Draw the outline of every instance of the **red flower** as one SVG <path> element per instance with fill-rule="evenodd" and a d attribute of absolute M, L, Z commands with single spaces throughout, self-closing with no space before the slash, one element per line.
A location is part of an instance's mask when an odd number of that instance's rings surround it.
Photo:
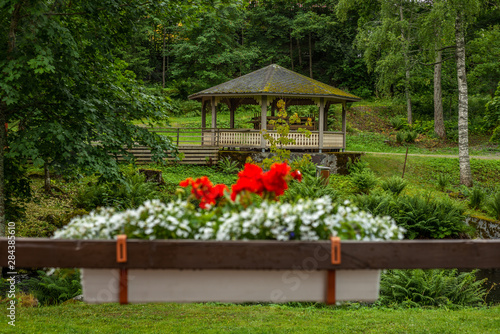
<path fill-rule="evenodd" d="M 205 209 L 207 204 L 211 205 L 215 204 L 217 199 L 223 197 L 224 191 L 228 189 L 226 185 L 220 184 L 213 186 L 212 182 L 205 176 L 202 177 L 195 180 L 191 178 L 187 178 L 186 180 L 180 182 L 180 186 L 185 187 L 191 185 L 192 187 L 191 192 L 196 198 L 200 200 L 200 208 Z"/>
<path fill-rule="evenodd" d="M 179 184 L 179 186 L 184 187 L 186 187 L 194 183 L 193 179 L 190 177 L 185 180 L 181 181 Z"/>
<path fill-rule="evenodd" d="M 232 190 L 231 199 L 234 201 L 238 193 L 246 190 L 247 191 L 261 195 L 264 189 L 264 186 L 262 180 L 262 170 L 259 166 L 252 164 L 247 163 L 242 171 L 240 171 L 238 175 L 239 177 L 238 181 L 232 186 Z"/>
<path fill-rule="evenodd" d="M 291 177 L 296 180 L 300 182 L 302 181 L 302 175 L 300 171 L 299 170 L 295 170 L 295 171 L 291 173 Z"/>
<path fill-rule="evenodd" d="M 269 171 L 263 174 L 262 179 L 264 186 L 265 190 L 270 192 L 274 192 L 274 195 L 277 197 L 283 194 L 288 187 L 286 177 L 289 173 L 291 168 L 285 163 L 277 164 L 279 163 L 274 163 Z"/>

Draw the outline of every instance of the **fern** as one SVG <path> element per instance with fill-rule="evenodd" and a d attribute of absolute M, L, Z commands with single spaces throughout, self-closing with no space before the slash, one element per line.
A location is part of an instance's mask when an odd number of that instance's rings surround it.
<path fill-rule="evenodd" d="M 487 203 L 487 207 L 492 216 L 499 220 L 500 220 L 500 192 L 498 192 L 492 196 Z"/>
<path fill-rule="evenodd" d="M 381 186 L 383 190 L 391 193 L 394 195 L 398 196 L 404 190 L 407 185 L 407 184 L 406 180 L 396 176 L 394 176 L 382 182 Z"/>
<path fill-rule="evenodd" d="M 415 270 L 388 270 L 381 276 L 379 304 L 386 306 L 415 307 L 429 306 L 436 307 L 447 307 L 456 308 L 466 306 L 478 306 L 483 305 L 487 292 L 484 286 L 486 279 L 481 280 L 477 280 L 475 275 L 477 271 L 467 272 L 459 272 L 455 269 L 449 270 L 442 270 L 440 269 L 430 270 L 413 269 Z"/>
<path fill-rule="evenodd" d="M 281 201 L 286 202 L 295 202 L 302 198 L 310 198 L 312 199 L 322 197 L 326 195 L 331 197 L 332 199 L 336 199 L 338 195 L 337 191 L 336 191 L 330 187 L 325 186 L 322 179 L 310 176 L 311 175 L 304 174 L 302 182 L 292 181 L 289 188 L 283 195 L 281 198 Z"/>

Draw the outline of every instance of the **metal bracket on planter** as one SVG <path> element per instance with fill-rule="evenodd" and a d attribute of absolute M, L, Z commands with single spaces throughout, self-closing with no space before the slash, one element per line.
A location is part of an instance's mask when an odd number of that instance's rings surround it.
<path fill-rule="evenodd" d="M 336 279 L 335 270 L 327 270 L 327 291 L 326 304 L 336 304 L 336 297 L 335 293 L 336 287 Z M 341 245 L 339 237 L 331 237 L 331 263 L 336 265 L 341 263 Z"/>
<path fill-rule="evenodd" d="M 119 289 L 119 300 L 120 304 L 128 304 L 128 269 L 124 268 L 120 268 Z M 127 242 L 126 244 L 127 236 L 125 235 L 117 235 L 116 252 L 116 257 L 117 263 L 127 263 Z"/>

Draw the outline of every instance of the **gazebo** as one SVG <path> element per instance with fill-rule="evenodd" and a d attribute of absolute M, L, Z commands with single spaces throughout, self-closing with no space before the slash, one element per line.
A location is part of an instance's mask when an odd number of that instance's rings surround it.
<path fill-rule="evenodd" d="M 264 152 L 271 145 L 262 135 L 266 132 L 275 137 L 279 135 L 270 127 L 269 122 L 273 118 L 277 100 L 284 99 L 287 108 L 293 105 L 316 105 L 318 109 L 318 121 L 314 123 L 310 137 L 301 132 L 292 129 L 288 136 L 296 141 L 285 148 L 297 150 L 330 151 L 345 151 L 346 143 L 346 103 L 360 101 L 360 98 L 336 88 L 289 70 L 278 65 L 273 64 L 240 77 L 191 95 L 188 98 L 202 102 L 202 145 L 206 145 L 231 148 L 260 149 Z M 260 105 L 260 114 L 253 118 L 254 129 L 235 129 L 235 112 L 238 107 L 245 104 L 254 105 Z M 333 104 L 342 104 L 342 131 L 327 131 L 327 118 L 329 107 Z M 217 128 L 217 106 L 221 103 L 227 104 L 230 112 L 230 129 Z M 211 128 L 206 128 L 206 112 L 209 105 L 211 110 Z"/>

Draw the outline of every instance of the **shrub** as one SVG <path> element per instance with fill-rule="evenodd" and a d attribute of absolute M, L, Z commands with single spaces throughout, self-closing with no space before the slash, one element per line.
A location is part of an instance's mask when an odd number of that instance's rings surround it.
<path fill-rule="evenodd" d="M 480 188 L 479 187 L 475 187 L 470 191 L 469 198 L 469 207 L 476 209 L 480 209 L 483 203 L 486 196 L 485 192 Z"/>
<path fill-rule="evenodd" d="M 418 132 L 414 131 L 409 131 L 405 133 L 405 142 L 410 143 L 414 143 L 416 138 L 417 138 L 418 134 Z"/>
<path fill-rule="evenodd" d="M 311 161 L 312 157 L 308 154 L 304 154 L 300 159 L 294 159 L 290 165 L 292 169 L 293 170 L 297 169 L 300 170 L 303 175 L 308 175 L 312 177 L 316 177 L 316 165 Z"/>
<path fill-rule="evenodd" d="M 444 191 L 448 186 L 451 182 L 451 177 L 448 175 L 450 174 L 442 173 L 437 175 L 436 179 L 438 187 L 438 188 L 440 191 Z"/>
<path fill-rule="evenodd" d="M 382 274 L 380 286 L 380 300 L 377 302 L 384 306 L 418 307 L 427 306 L 439 307 L 442 306 L 455 308 L 465 306 L 477 306 L 484 305 L 484 300 L 487 294 L 484 284 L 487 279 L 477 280 L 475 275 L 476 271 L 468 272 L 458 272 L 456 269 L 448 270 L 437 269 L 433 270 L 427 270 L 415 269 L 413 270 L 388 270 Z"/>
<path fill-rule="evenodd" d="M 390 216 L 395 219 L 396 223 L 400 226 L 406 229 L 405 238 L 410 239 L 420 238 L 433 239 L 439 239 L 449 237 L 457 237 L 464 233 L 469 232 L 469 228 L 465 223 L 465 219 L 464 215 L 465 209 L 460 205 L 449 199 L 440 200 L 429 197 L 411 196 L 402 196 L 396 197 L 383 193 L 375 193 L 368 195 L 361 195 L 356 198 L 355 202 L 360 209 L 368 211 L 375 215 L 386 216 Z"/>
<path fill-rule="evenodd" d="M 353 173 L 351 175 L 351 179 L 355 186 L 359 192 L 367 194 L 368 193 L 377 185 L 378 181 L 377 177 L 374 174 L 371 170 L 364 170 L 364 171 Z"/>
<path fill-rule="evenodd" d="M 156 189 L 156 184 L 145 181 L 144 174 L 134 173 L 126 176 L 123 182 L 116 181 L 112 183 L 90 184 L 78 192 L 74 200 L 75 206 L 89 211 L 99 207 L 113 206 L 119 209 L 134 208 L 138 206 L 148 199 L 152 199 L 158 197 L 158 193 Z"/>
<path fill-rule="evenodd" d="M 296 202 L 302 198 L 307 198 L 312 199 L 319 198 L 324 196 L 328 196 L 334 200 L 337 198 L 337 191 L 325 185 L 323 180 L 319 178 L 305 174 L 301 182 L 294 181 L 290 183 L 289 189 L 285 192 L 281 198 L 280 198 L 282 202 Z"/>
<path fill-rule="evenodd" d="M 221 172 L 228 174 L 234 174 L 240 170 L 239 165 L 237 161 L 234 161 L 229 158 L 231 157 L 225 157 L 218 161 L 218 166 Z"/>
<path fill-rule="evenodd" d="M 80 274 L 77 269 L 58 269 L 50 276 L 43 271 L 38 271 L 39 276 L 30 278 L 18 284 L 23 287 L 36 297 L 41 305 L 52 305 L 61 303 L 81 294 Z"/>
<path fill-rule="evenodd" d="M 496 219 L 500 220 L 500 192 L 497 192 L 490 197 L 486 204 L 488 210 L 491 214 Z"/>
<path fill-rule="evenodd" d="M 439 239 L 447 237 L 455 237 L 468 231 L 467 225 L 465 223 L 464 215 L 465 209 L 460 205 L 449 199 L 441 200 L 433 199 L 429 196 L 422 197 L 418 196 L 413 197 L 407 196 L 402 196 L 397 198 L 397 209 L 393 217 L 399 225 L 407 230 L 406 235 L 408 239 L 422 238 Z"/>
<path fill-rule="evenodd" d="M 368 163 L 364 161 L 358 160 L 352 161 L 351 157 L 350 159 L 349 157 L 348 160 L 346 164 L 346 167 L 350 174 L 351 173 L 359 173 L 364 171 L 368 169 Z"/>
<path fill-rule="evenodd" d="M 407 127 L 408 125 L 408 124 L 405 118 L 400 116 L 396 116 L 389 119 L 391 126 L 396 130 L 400 130 Z"/>
<path fill-rule="evenodd" d="M 398 196 L 404 189 L 407 185 L 407 181 L 397 176 L 394 176 L 382 182 L 381 186 L 384 191 L 390 192 L 395 195 Z"/>

